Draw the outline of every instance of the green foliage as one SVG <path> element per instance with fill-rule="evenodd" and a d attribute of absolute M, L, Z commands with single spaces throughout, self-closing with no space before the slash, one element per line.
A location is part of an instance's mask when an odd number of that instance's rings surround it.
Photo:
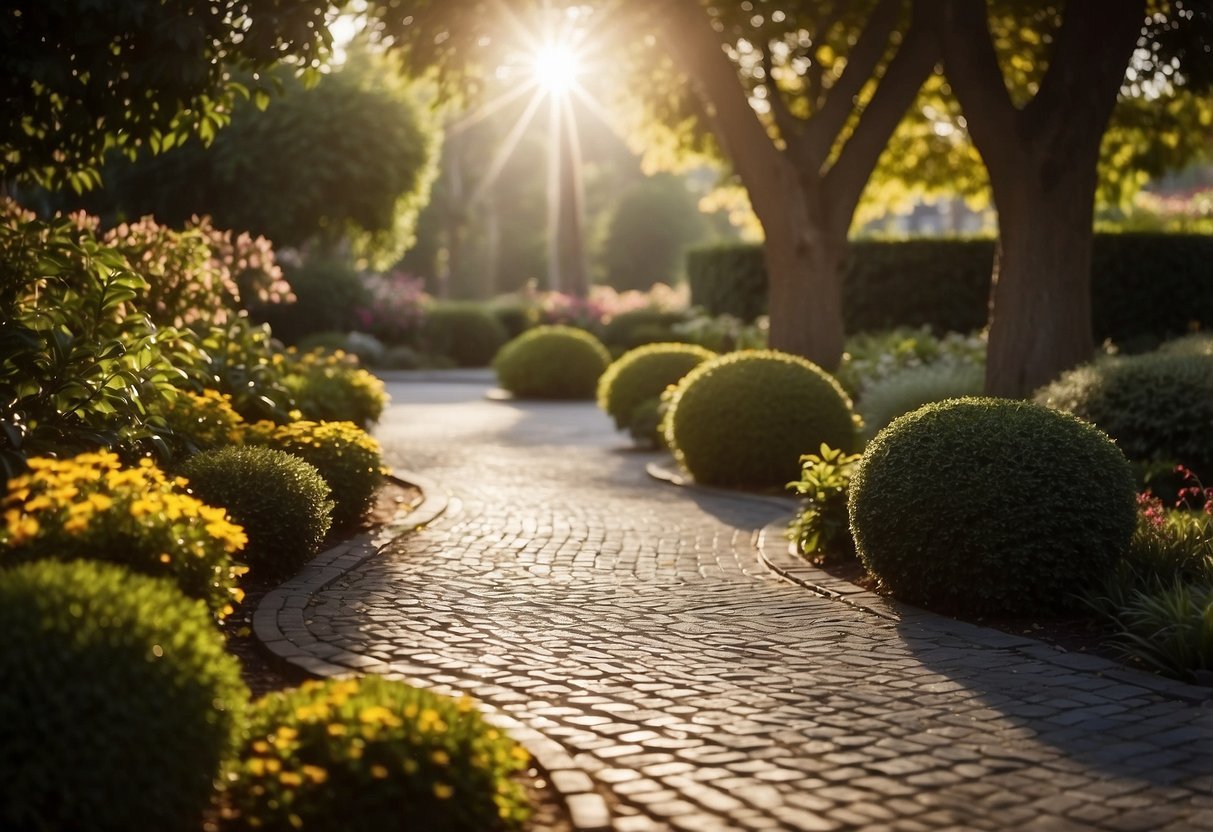
<path fill-rule="evenodd" d="M 371 676 L 356 680 L 309 681 L 296 689 L 270 694 L 253 705 L 242 755 L 232 771 L 228 791 L 236 811 L 233 829 L 290 832 L 297 829 L 341 829 L 350 832 L 385 832 L 421 829 L 436 832 L 485 832 L 519 829 L 530 814 L 523 791 L 511 777 L 529 764 L 529 756 L 522 748 L 483 720 L 471 699 L 444 697 L 392 680 Z"/>
<path fill-rule="evenodd" d="M 595 397 L 598 381 L 610 363 L 609 353 L 598 339 L 583 330 L 566 326 L 539 326 L 528 331 L 505 345 L 499 352 L 493 363 L 501 387 L 521 398 L 560 399 L 589 399 Z"/>
<path fill-rule="evenodd" d="M 420 330 L 419 344 L 424 352 L 430 355 L 451 358 L 458 367 L 483 367 L 489 365 L 498 351 L 508 341 L 508 333 L 497 317 L 484 304 L 448 301 L 434 304 L 427 309 Z"/>
<path fill-rule="evenodd" d="M 682 179 L 668 175 L 661 175 L 638 182 L 625 191 L 610 216 L 603 245 L 602 259 L 605 267 L 605 283 L 619 290 L 646 290 L 656 283 L 673 284 L 680 278 L 685 250 L 703 237 L 706 230 L 703 218 L 698 211 L 695 199 Z"/>
<path fill-rule="evenodd" d="M 715 353 L 698 346 L 672 343 L 658 343 L 633 349 L 611 364 L 598 381 L 597 396 L 598 406 L 613 419 L 617 428 L 623 429 L 632 424 L 636 409 L 645 402 L 659 399 L 666 388 L 677 383 L 689 372 L 700 364 L 715 357 Z"/>
<path fill-rule="evenodd" d="M 264 445 L 296 455 L 315 467 L 329 486 L 336 504 L 332 513 L 332 528 L 342 529 L 362 521 L 373 506 L 376 494 L 383 483 L 383 477 L 388 471 L 383 465 L 381 449 L 377 441 L 359 427 L 349 422 L 327 422 L 297 421 L 284 425 L 262 422 L 250 426 L 246 433 L 247 443 Z"/>
<path fill-rule="evenodd" d="M 897 417 L 930 403 L 956 398 L 980 395 L 983 389 L 985 370 L 981 364 L 948 361 L 922 365 L 900 370 L 866 387 L 858 402 L 858 410 L 864 424 L 864 437 L 869 439 Z"/>
<path fill-rule="evenodd" d="M 986 358 L 986 339 L 984 334 L 961 335 L 950 331 L 941 337 L 934 335 L 928 327 L 915 329 L 900 327 L 892 330 L 855 333 L 846 339 L 843 358 L 836 376 L 845 389 L 852 395 L 861 397 L 864 391 L 888 377 L 910 369 L 939 364 L 977 366 L 984 365 Z"/>
<path fill-rule="evenodd" d="M 150 575 L 169 577 L 190 597 L 204 600 L 218 619 L 231 612 L 231 603 L 244 597 L 235 580 L 246 570 L 232 562 L 247 541 L 243 530 L 228 519 L 223 510 L 207 506 L 185 492 L 181 481 L 171 481 L 146 458 L 135 468 L 124 468 L 113 453 L 84 454 L 65 460 L 34 458 L 29 460 L 30 473 L 9 480 L 7 494 L 0 503 L 5 523 L 0 528 L 0 564 L 33 560 L 83 558 L 111 561 Z"/>
<path fill-rule="evenodd" d="M 197 3 L 153 0 L 14 0 L 6 5 L 0 28 L 0 176 L 56 184 L 68 183 L 80 191 L 97 183 L 96 168 L 105 152 L 114 148 L 130 154 L 143 147 L 158 153 L 194 134 L 208 142 L 226 121 L 234 101 L 251 94 L 259 101 L 274 87 L 269 78 L 254 74 L 284 60 L 295 59 L 302 68 L 325 55 L 330 37 L 324 19 L 330 3 L 314 0 L 285 4 L 272 0 L 219 0 L 200 8 Z M 253 79 L 242 84 L 233 79 L 234 72 Z"/>
<path fill-rule="evenodd" d="M 601 340 L 614 356 L 647 344 L 686 340 L 674 332 L 674 325 L 685 322 L 687 317 L 684 312 L 663 310 L 652 308 L 644 308 L 619 313 L 610 318 L 602 327 Z"/>
<path fill-rule="evenodd" d="M 856 425 L 849 398 L 833 378 L 806 359 L 773 351 L 749 351 L 725 355 L 705 362 L 685 376 L 674 391 L 663 428 L 668 443 L 679 462 L 702 484 L 754 488 L 782 487 L 799 473 L 798 461 L 805 450 L 825 444 L 849 452 L 856 448 Z"/>
<path fill-rule="evenodd" d="M 636 445 L 643 448 L 654 449 L 662 447 L 664 438 L 661 429 L 662 424 L 667 409 L 661 398 L 654 397 L 643 401 L 632 408 L 631 416 L 626 428 Z"/>
<path fill-rule="evenodd" d="M 198 828 L 221 764 L 231 752 L 248 693 L 240 679 L 238 662 L 224 650 L 224 641 L 201 603 L 188 600 L 169 582 L 138 575 L 111 564 L 79 561 L 33 563 L 0 570 L 0 626 L 7 635 L 0 649 L 0 676 L 9 681 L 0 691 L 0 822 L 5 829 L 108 829 L 135 832 Z"/>
<path fill-rule="evenodd" d="M 388 398 L 382 381 L 359 366 L 356 357 L 341 352 L 329 353 L 316 351 L 307 353 L 287 363 L 289 368 L 283 380 L 284 387 L 290 392 L 296 406 L 306 419 L 318 421 L 349 422 L 366 427 L 378 421 L 387 403 Z"/>
<path fill-rule="evenodd" d="M 1116 637 L 1125 657 L 1155 672 L 1186 681 L 1194 681 L 1195 671 L 1213 671 L 1213 584 L 1189 585 L 1177 582 L 1169 586 L 1135 592 L 1124 606 L 1117 611 L 1115 619 L 1119 627 Z"/>
<path fill-rule="evenodd" d="M 853 243 L 843 282 L 843 309 L 847 332 L 928 326 L 938 332 L 968 332 L 985 326 L 993 258 L 992 240 L 941 240 Z M 1213 240 L 1208 235 L 1142 234 L 1096 234 L 1092 262 L 1093 323 L 1097 339 L 1129 342 L 1183 334 L 1200 325 L 1213 328 L 1213 282 L 1204 279 L 1207 265 L 1213 257 Z M 749 320 L 766 311 L 766 273 L 760 246 L 734 245 L 692 251 L 687 260 L 693 302 L 714 314 L 729 313 Z"/>
<path fill-rule="evenodd" d="M 286 359 L 267 325 L 256 325 L 242 314 L 223 326 L 214 325 L 196 332 L 193 339 L 201 355 L 201 362 L 189 368 L 189 383 L 196 389 L 214 389 L 229 396 L 233 407 L 242 418 L 251 421 L 262 419 L 286 421 L 295 403 L 284 382 L 288 367 Z"/>
<path fill-rule="evenodd" d="M 252 314 L 259 320 L 269 323 L 275 336 L 287 344 L 296 344 L 310 334 L 327 331 L 348 331 L 355 328 L 357 309 L 366 303 L 367 293 L 360 274 L 344 259 L 337 257 L 314 256 L 295 264 L 287 264 L 284 271 L 296 299 L 293 303 L 257 307 Z"/>
<path fill-rule="evenodd" d="M 848 490 L 855 465 L 861 457 L 857 454 L 846 454 L 823 443 L 818 454 L 806 454 L 801 457 L 801 479 L 788 483 L 788 488 L 804 498 L 802 507 L 792 522 L 789 530 L 801 553 L 816 557 L 822 561 L 850 559 L 854 557 L 854 546 L 849 531 L 848 506 Z"/>
<path fill-rule="evenodd" d="M 240 442 L 243 420 L 232 407 L 230 397 L 217 391 L 207 389 L 199 393 L 181 391 L 166 407 L 161 415 L 175 439 L 186 444 L 193 450 L 202 450 Z"/>
<path fill-rule="evenodd" d="M 748 324 L 733 315 L 708 315 L 699 307 L 693 307 L 684 321 L 671 327 L 678 338 L 720 353 L 749 349 L 766 349 L 769 341 L 769 319 L 765 316 L 761 316 L 753 322 Z"/>
<path fill-rule="evenodd" d="M 1134 460 L 1176 460 L 1203 473 L 1213 469 L 1213 450 L 1209 442 L 1208 425 L 1213 423 L 1213 356 L 1158 353 L 1108 358 L 1074 369 L 1034 394 L 1037 402 L 1072 413 L 1095 424 L 1114 438 L 1127 456 Z"/>
<path fill-rule="evenodd" d="M 851 528 L 860 561 L 897 598 L 936 609 L 984 614 L 1028 615 L 1071 607 L 1077 595 L 1110 575 L 1129 543 L 1136 517 L 1133 477 L 1128 462 L 1104 433 L 1077 418 L 1035 405 L 1009 400 L 970 398 L 929 405 L 897 419 L 871 441 L 852 476 L 849 507 Z"/>
<path fill-rule="evenodd" d="M 286 577 L 294 573 L 317 553 L 330 527 L 333 506 L 329 486 L 314 467 L 298 457 L 276 449 L 253 446 L 229 446 L 197 454 L 185 461 L 180 469 L 194 495 L 207 504 L 225 509 L 230 517 L 245 529 L 248 539 L 242 557 L 256 579 Z"/>

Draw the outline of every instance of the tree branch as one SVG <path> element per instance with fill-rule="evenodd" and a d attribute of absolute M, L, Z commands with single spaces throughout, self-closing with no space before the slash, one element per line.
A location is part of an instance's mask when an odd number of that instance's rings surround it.
<path fill-rule="evenodd" d="M 841 76 L 828 92 L 821 107 L 810 119 L 806 134 L 807 151 L 814 162 L 811 168 L 818 169 L 823 166 L 838 135 L 854 110 L 856 99 L 866 83 L 871 79 L 887 49 L 890 36 L 896 25 L 902 0 L 880 0 L 848 56 L 846 65 Z"/>
<path fill-rule="evenodd" d="M 763 49 L 762 62 L 764 73 L 764 82 L 775 123 L 788 150 L 795 157 L 799 157 L 803 142 L 804 120 L 798 117 L 790 110 L 774 77 L 771 52 L 769 45 Z"/>
<path fill-rule="evenodd" d="M 939 45 L 933 30 L 916 6 L 910 28 L 896 54 L 881 77 L 876 90 L 835 162 L 824 176 L 824 186 L 828 196 L 832 222 L 848 224 L 865 187 L 892 134 L 917 96 L 924 82 L 935 69 L 940 59 Z"/>

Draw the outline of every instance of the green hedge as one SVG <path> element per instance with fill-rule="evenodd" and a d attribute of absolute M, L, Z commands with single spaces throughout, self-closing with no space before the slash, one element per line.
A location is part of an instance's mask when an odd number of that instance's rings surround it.
<path fill-rule="evenodd" d="M 860 242 L 852 244 L 844 285 L 844 316 L 848 332 L 928 325 L 940 331 L 969 331 L 985 325 L 994 246 L 991 240 L 914 240 L 899 242 Z M 1187 332 L 1194 321 L 1204 328 L 1213 327 L 1213 279 L 1209 278 L 1208 263 L 1213 262 L 1213 235 L 1135 234 L 1096 234 L 1093 255 L 1093 319 L 1096 339 L 1111 338 L 1119 343 L 1148 346 L 1165 336 Z M 688 256 L 688 270 L 693 302 L 714 314 L 731 314 L 749 320 L 766 311 L 766 272 L 760 245 L 730 245 L 693 250 Z"/>

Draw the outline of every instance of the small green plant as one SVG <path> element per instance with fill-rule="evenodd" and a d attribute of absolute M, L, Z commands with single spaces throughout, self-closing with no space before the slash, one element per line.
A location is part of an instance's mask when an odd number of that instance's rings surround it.
<path fill-rule="evenodd" d="M 330 527 L 333 506 L 328 485 L 313 466 L 296 456 L 276 449 L 256 446 L 230 446 L 196 454 L 182 465 L 181 470 L 195 496 L 210 505 L 221 507 L 246 530 L 248 541 L 242 556 L 255 578 L 281 578 L 294 573 L 317 553 Z"/>
<path fill-rule="evenodd" d="M 851 559 L 854 555 L 854 546 L 849 533 L 848 506 L 848 490 L 853 469 L 860 458 L 860 454 L 847 454 L 823 443 L 818 454 L 808 454 L 801 457 L 802 479 L 788 483 L 788 488 L 804 498 L 803 506 L 791 524 L 790 533 L 800 552 L 823 561 L 835 559 Z"/>
<path fill-rule="evenodd" d="M 558 399 L 588 399 L 594 397 L 599 379 L 610 364 L 610 354 L 597 338 L 583 330 L 568 326 L 555 325 L 534 327 L 503 346 L 493 363 L 501 387 L 521 398 Z"/>
<path fill-rule="evenodd" d="M 850 524 L 858 555 L 865 568 L 898 598 L 935 609 L 978 614 L 1030 615 L 1072 608 L 1082 592 L 1098 585 L 1112 573 L 1130 543 L 1136 522 L 1135 490 L 1130 466 L 1114 443 L 1100 430 L 1068 414 L 1012 400 L 971 398 L 931 404 L 895 420 L 872 440 L 852 474 L 849 508 Z"/>
<path fill-rule="evenodd" d="M 597 397 L 598 406 L 612 418 L 618 428 L 628 427 L 638 406 L 650 400 L 658 399 L 666 388 L 677 383 L 689 372 L 701 363 L 715 357 L 715 353 L 701 347 L 685 344 L 661 343 L 639 347 L 628 352 L 609 366 L 598 382 Z"/>
<path fill-rule="evenodd" d="M 1193 681 L 1198 671 L 1213 671 L 1213 585 L 1192 585 L 1176 582 L 1169 586 L 1137 591 L 1121 606 L 1116 616 L 1118 645 L 1127 659 L 1160 674 L 1187 681 Z"/>
<path fill-rule="evenodd" d="M 240 679 L 238 661 L 225 651 L 223 638 L 201 603 L 186 598 L 171 582 L 139 575 L 117 565 L 85 561 L 65 562 L 43 561 L 0 570 L 0 626 L 5 635 L 0 652 L 0 762 L 0 827 L 12 830 L 108 829 L 129 832 L 198 829 L 223 761 L 230 757 L 248 692 Z"/>
<path fill-rule="evenodd" d="M 316 422 L 304 420 L 281 425 L 265 422 L 256 423 L 246 430 L 246 442 L 279 449 L 299 457 L 315 467 L 330 487 L 335 506 L 332 513 L 333 528 L 344 528 L 360 523 L 373 506 L 376 493 L 383 484 L 383 477 L 390 472 L 383 464 L 381 447 L 378 442 L 358 426 L 348 422 Z"/>
<path fill-rule="evenodd" d="M 378 422 L 387 403 L 388 398 L 381 380 L 358 366 L 358 360 L 353 356 L 340 351 L 335 353 L 314 352 L 306 353 L 288 362 L 283 384 L 294 400 L 295 405 L 305 418 L 320 421 L 347 421 L 365 427 Z"/>
<path fill-rule="evenodd" d="M 934 334 L 929 327 L 899 327 L 889 330 L 857 333 L 847 338 L 843 358 L 836 375 L 845 390 L 862 401 L 870 388 L 888 378 L 906 371 L 937 365 L 954 367 L 958 372 L 965 368 L 985 368 L 986 338 L 982 333 L 967 334 L 949 332 L 941 337 Z"/>
<path fill-rule="evenodd" d="M 672 395 L 663 428 L 666 440 L 681 465 L 703 484 L 751 488 L 782 488 L 799 473 L 799 460 L 805 449 L 825 444 L 849 452 L 856 448 L 856 424 L 849 399 L 832 377 L 805 359 L 773 351 L 749 351 L 729 354 L 702 363 L 683 378 Z"/>
<path fill-rule="evenodd" d="M 371 676 L 358 680 L 309 682 L 296 689 L 268 695 L 253 706 L 243 753 L 227 778 L 233 829 L 291 832 L 298 829 L 380 832 L 419 830 L 430 832 L 488 832 L 518 829 L 529 814 L 521 787 L 510 777 L 530 764 L 528 754 L 499 730 L 486 724 L 470 699 L 446 698 L 399 682 Z"/>
<path fill-rule="evenodd" d="M 242 418 L 250 421 L 269 419 L 280 422 L 287 421 L 295 404 L 284 384 L 288 363 L 279 343 L 274 340 L 268 326 L 253 324 L 247 316 L 240 315 L 222 325 L 213 325 L 195 332 L 193 338 L 202 360 L 188 368 L 190 379 L 188 384 L 198 390 L 213 389 L 230 396 L 233 407 Z"/>
<path fill-rule="evenodd" d="M 171 480 L 146 457 L 135 467 L 124 467 L 115 454 L 100 451 L 63 460 L 44 458 L 29 459 L 29 473 L 9 481 L 7 494 L 0 503 L 4 521 L 0 528 L 0 565 L 32 560 L 84 558 L 116 562 L 148 575 L 171 578 L 190 597 L 204 600 L 217 617 L 224 617 L 243 596 L 235 581 L 247 568 L 233 562 L 248 541 L 244 532 L 221 509 L 206 505 L 186 492 L 184 479 Z"/>

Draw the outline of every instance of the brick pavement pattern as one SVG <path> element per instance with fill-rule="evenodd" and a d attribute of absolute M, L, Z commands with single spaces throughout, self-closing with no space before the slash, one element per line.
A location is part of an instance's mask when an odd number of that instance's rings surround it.
<path fill-rule="evenodd" d="M 545 737 L 553 759 L 569 762 L 554 778 L 580 827 L 637 830 L 1116 830 L 1213 830 L 1213 708 L 1207 691 L 1129 672 L 1105 673 L 1107 663 L 915 611 L 885 616 L 790 583 L 764 566 L 754 546 L 759 530 L 787 515 L 791 502 L 676 488 L 650 479 L 643 466 L 657 457 L 635 453 L 590 404 L 529 404 L 485 401 L 483 386 L 426 382 L 390 384 L 394 403 L 378 433 L 392 462 L 427 474 L 451 492 L 448 512 L 329 581 L 285 587 L 276 620 L 291 643 L 275 647 L 304 666 L 390 673 L 441 688 L 464 690 Z"/>

